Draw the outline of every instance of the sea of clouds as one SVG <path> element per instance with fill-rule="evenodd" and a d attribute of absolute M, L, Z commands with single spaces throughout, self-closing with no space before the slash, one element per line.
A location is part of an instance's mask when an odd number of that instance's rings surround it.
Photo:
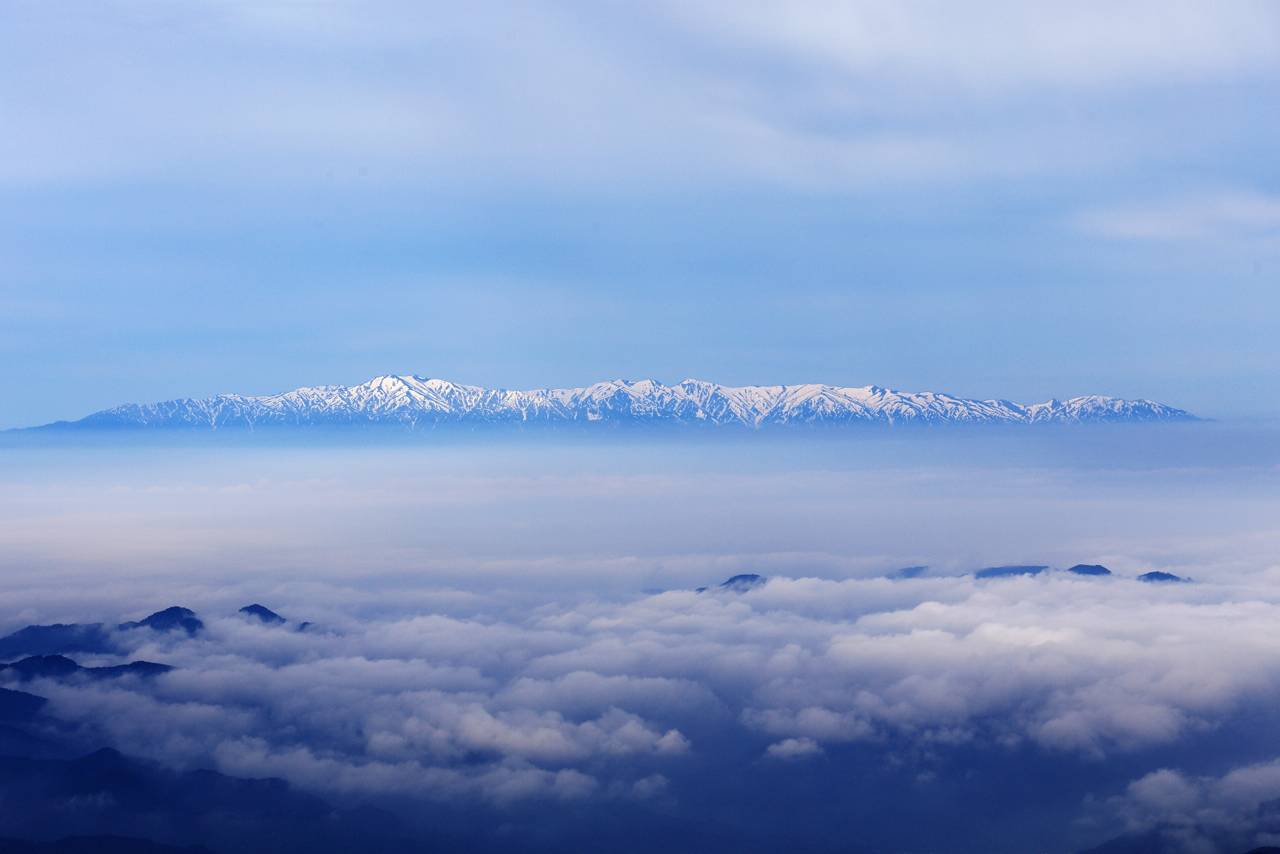
<path fill-rule="evenodd" d="M 808 840 L 816 851 L 863 845 L 869 850 L 1078 851 L 1120 834 L 1156 834 L 1169 851 L 1235 853 L 1278 838 L 1270 802 L 1280 798 L 1280 726 L 1267 713 L 1280 697 L 1280 587 L 1273 469 L 1222 464 L 1164 469 L 1067 464 L 962 469 L 913 464 L 905 468 L 660 464 L 641 454 L 629 469 L 578 460 L 579 469 L 461 461 L 386 465 L 398 455 L 341 457 L 314 450 L 252 481 L 242 460 L 216 476 L 202 463 L 146 462 L 126 472 L 17 477 L 4 491 L 8 509 L 31 525 L 0 525 L 14 555 L 38 553 L 33 532 L 63 530 L 63 543 L 46 540 L 42 566 L 5 568 L 6 631 L 31 623 L 133 620 L 168 604 L 192 606 L 207 624 L 199 635 L 125 632 L 123 658 L 79 656 L 82 665 L 143 658 L 178 668 L 153 679 L 29 683 L 87 747 L 105 745 L 179 769 L 213 768 L 238 777 L 277 777 L 339 803 L 370 803 L 411 812 L 420 806 L 504 822 L 564 828 L 595 814 L 756 831 L 763 851 L 779 838 Z M 976 562 L 1026 562 L 1036 540 L 1047 563 L 1108 562 L 1113 577 L 1082 577 L 1057 569 L 1026 577 L 975 579 Z M 432 542 L 483 543 L 485 525 L 496 542 L 464 557 L 427 553 Z M 768 582 L 743 592 L 716 585 L 735 571 L 762 571 Z M 257 600 L 291 621 L 266 626 L 235 612 Z M 707 552 L 681 547 L 699 536 L 671 520 L 680 512 L 701 524 Z M 1192 582 L 1143 584 L 1137 574 L 1171 568 Z M 1071 508 L 1098 524 L 1105 536 L 1082 538 Z M 993 512 L 1011 525 L 1005 544 L 990 542 Z M 736 514 L 765 525 L 774 506 L 774 532 L 741 529 Z M 931 566 L 917 577 L 895 577 L 894 568 L 922 560 Z M 864 554 L 850 550 L 840 519 L 868 545 Z M 362 561 L 338 540 L 371 544 Z M 869 526 L 908 513 L 878 537 Z M 180 553 L 190 568 L 162 569 Z"/>
<path fill-rule="evenodd" d="M 1199 851 L 1225 827 L 1242 840 L 1254 820 L 1259 841 L 1274 827 L 1256 807 L 1280 796 L 1277 751 L 1259 742 L 1255 759 L 1215 777 L 1163 766 L 1160 748 L 1185 751 L 1194 768 L 1207 767 L 1194 746 L 1261 706 L 1273 708 L 1280 692 L 1276 626 L 1280 621 L 1279 566 L 1235 583 L 1146 584 L 1129 577 L 1083 578 L 1060 572 L 1025 578 L 978 580 L 968 577 L 850 579 L 776 578 L 747 592 L 677 590 L 622 599 L 424 589 L 358 593 L 320 585 L 291 591 L 289 617 L 313 619 L 313 626 L 266 625 L 239 615 L 205 613 L 206 630 L 194 637 L 142 633 L 127 656 L 172 664 L 179 669 L 153 679 L 72 684 L 40 680 L 28 688 L 50 698 L 52 713 L 81 727 L 82 738 L 181 768 L 212 767 L 238 777 L 276 777 L 340 800 L 418 797 L 450 803 L 657 801 L 669 809 L 708 764 L 769 780 L 772 765 L 820 764 L 819 775 L 843 774 L 841 747 L 859 745 L 879 762 L 899 763 L 920 788 L 953 771 L 960 754 L 999 764 L 1018 754 L 1043 764 L 1102 769 L 1114 757 L 1158 763 L 1123 786 L 1101 777 L 1090 798 L 1068 805 L 1079 820 L 1116 831 L 1172 826 Z M 733 757 L 717 757 L 725 741 L 734 742 Z"/>

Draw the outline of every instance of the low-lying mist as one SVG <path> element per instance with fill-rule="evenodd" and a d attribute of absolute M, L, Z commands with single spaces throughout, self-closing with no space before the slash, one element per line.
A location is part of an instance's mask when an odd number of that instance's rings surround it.
<path fill-rule="evenodd" d="M 1279 432 L 1201 424 L 1043 433 L 896 438 L 886 434 L 807 440 L 797 435 L 748 439 L 569 443 L 547 439 L 503 442 L 419 439 L 388 444 L 200 442 L 0 447 L 0 543 L 7 584 L 78 573 L 107 586 L 140 574 L 211 589 L 337 577 L 345 580 L 400 577 L 415 584 L 629 593 L 702 584 L 739 570 L 830 578 L 864 577 L 911 564 L 958 572 L 987 564 L 1113 562 L 1123 569 L 1168 568 L 1197 575 L 1273 554 Z"/>

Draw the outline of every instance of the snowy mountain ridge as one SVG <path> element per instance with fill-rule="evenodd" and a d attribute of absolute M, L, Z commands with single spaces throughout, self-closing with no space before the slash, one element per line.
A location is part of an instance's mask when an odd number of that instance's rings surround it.
<path fill-rule="evenodd" d="M 973 400 L 935 392 L 905 392 L 875 386 L 843 387 L 815 384 L 763 386 L 727 386 L 692 378 L 671 386 L 649 379 L 636 381 L 612 380 L 583 387 L 524 390 L 491 389 L 410 375 L 385 375 L 357 385 L 305 387 L 267 397 L 224 394 L 202 399 L 179 399 L 150 404 L 125 404 L 75 420 L 45 427 L 226 429 L 275 426 L 398 425 L 411 428 L 442 425 L 523 424 L 661 423 L 735 425 L 753 428 L 791 424 L 1033 424 L 1195 420 L 1191 413 L 1149 400 L 1129 400 L 1092 395 L 1025 405 L 1005 400 Z"/>

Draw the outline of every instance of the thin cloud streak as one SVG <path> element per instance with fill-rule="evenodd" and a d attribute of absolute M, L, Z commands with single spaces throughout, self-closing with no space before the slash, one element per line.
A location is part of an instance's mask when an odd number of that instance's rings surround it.
<path fill-rule="evenodd" d="M 1270 242 L 1273 247 L 1280 246 L 1280 196 L 1248 191 L 1224 191 L 1118 207 L 1083 213 L 1074 222 L 1083 231 L 1109 238 L 1169 242 L 1176 241 L 1216 241 L 1231 243 L 1254 240 Z"/>

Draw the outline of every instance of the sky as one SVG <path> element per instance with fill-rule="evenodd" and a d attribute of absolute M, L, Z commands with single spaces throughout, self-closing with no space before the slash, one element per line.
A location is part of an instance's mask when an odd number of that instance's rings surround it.
<path fill-rule="evenodd" d="M 1057 431 L 582 438 L 568 435 L 387 437 L 31 435 L 0 450 L 0 635 L 34 624 L 101 622 L 117 647 L 73 652 L 82 665 L 146 659 L 178 667 L 153 679 L 31 678 L 0 667 L 0 684 L 49 699 L 36 750 L 116 748 L 165 769 L 280 779 L 377 824 L 393 816 L 444 850 L 872 851 L 1072 854 L 1125 834 L 1169 854 L 1231 854 L 1280 841 L 1279 665 L 1280 293 L 1280 6 L 1271 2 L 479 2 L 450 4 L 381 0 L 6 0 L 0 4 L 0 429 L 77 417 L 121 402 L 282 390 L 404 372 L 496 387 L 572 386 L 609 378 L 885 386 L 1027 401 L 1090 393 L 1157 399 L 1215 420 Z M 0 813 L 0 835 L 112 831 L 164 836 L 159 817 L 112 813 L 111 799 L 45 797 L 38 810 Z M 109 628 L 173 604 L 197 609 L 206 625 L 197 636 Z M 229 820 L 211 807 L 220 850 L 278 849 L 279 838 Z M 252 601 L 281 611 L 289 625 L 257 626 L 236 612 Z M 1035 576 L 979 579 L 974 570 L 1001 565 L 1050 566 Z M 746 593 L 716 587 L 739 572 L 768 577 Z M 0 797 L 32 789 L 0 762 Z M 1075 563 L 1107 565 L 1110 577 L 1071 575 Z M 205 842 L 183 813 L 173 833 Z M 1187 583 L 1141 583 L 1155 569 Z"/>
<path fill-rule="evenodd" d="M 998 3 L 566 3 L 246 2 L 110 0 L 53 4 L 10 0 L 0 41 L 0 428 L 73 418 L 117 403 L 361 381 L 382 373 L 413 373 L 502 388 L 576 385 L 612 377 L 756 383 L 870 384 L 1029 401 L 1089 392 L 1157 399 L 1213 417 L 1272 415 L 1280 388 L 1280 165 L 1280 113 L 1269 108 L 1280 79 L 1280 9 L 1267 2 Z"/>

